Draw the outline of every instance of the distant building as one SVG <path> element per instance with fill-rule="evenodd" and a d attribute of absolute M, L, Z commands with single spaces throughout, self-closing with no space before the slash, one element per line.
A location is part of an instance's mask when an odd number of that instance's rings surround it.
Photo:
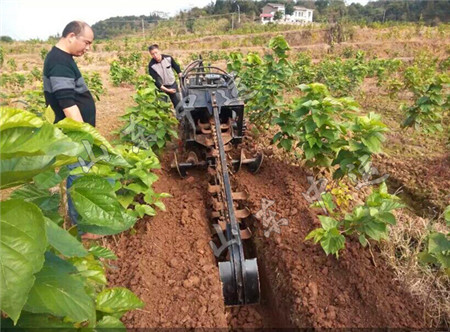
<path fill-rule="evenodd" d="M 294 6 L 294 11 L 292 15 L 286 15 L 286 21 L 296 23 L 294 22 L 305 23 L 312 23 L 313 19 L 313 10 L 304 7 Z"/>
<path fill-rule="evenodd" d="M 294 12 L 290 15 L 285 15 L 285 7 L 283 4 L 269 3 L 262 8 L 262 14 L 260 14 L 261 21 L 262 25 L 270 22 L 275 23 L 299 23 L 301 24 L 312 23 L 313 19 L 313 10 L 303 7 L 298 6 L 294 6 Z M 275 20 L 275 15 L 278 11 L 282 14 L 279 20 Z"/>
<path fill-rule="evenodd" d="M 275 19 L 275 15 L 276 11 L 281 12 L 281 20 L 284 21 L 285 19 L 285 6 L 282 4 L 279 4 L 269 3 L 263 7 L 262 10 L 262 14 L 260 15 L 261 21 L 261 23 L 265 24 L 271 22 L 275 22 L 274 17 Z"/>

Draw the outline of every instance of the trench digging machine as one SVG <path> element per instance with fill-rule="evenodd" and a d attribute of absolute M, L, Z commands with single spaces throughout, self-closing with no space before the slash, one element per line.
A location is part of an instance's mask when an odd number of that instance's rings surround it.
<path fill-rule="evenodd" d="M 249 196 L 244 192 L 233 191 L 232 186 L 233 175 L 243 166 L 248 168 L 253 173 L 257 172 L 263 160 L 263 154 L 258 152 L 254 158 L 247 158 L 243 148 L 240 148 L 246 129 L 244 118 L 244 102 L 238 98 L 238 92 L 234 83 L 234 77 L 218 67 L 203 65 L 203 61 L 199 59 L 191 63 L 184 71 L 181 78 L 182 107 L 177 107 L 177 117 L 180 121 L 180 154 L 175 152 L 171 167 L 176 169 L 181 177 L 186 177 L 188 169 L 197 168 L 206 169 L 209 175 L 208 191 L 210 200 L 210 216 L 215 233 L 211 246 L 218 261 L 219 271 L 225 305 L 234 306 L 259 303 L 260 293 L 259 272 L 256 258 L 248 259 L 249 250 L 244 247 L 244 243 L 251 235 L 251 231 L 246 225 L 246 219 L 251 212 L 241 204 Z"/>

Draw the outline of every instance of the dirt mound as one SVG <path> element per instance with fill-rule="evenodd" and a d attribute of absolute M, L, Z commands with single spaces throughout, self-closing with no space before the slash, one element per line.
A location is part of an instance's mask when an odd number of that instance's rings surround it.
<path fill-rule="evenodd" d="M 405 327 L 418 328 L 423 327 L 422 316 L 422 309 L 410 295 L 403 291 L 401 285 L 395 281 L 393 272 L 391 272 L 375 249 L 373 260 L 369 251 L 361 248 L 357 240 L 347 242 L 346 249 L 338 260 L 332 256 L 327 257 L 319 246 L 302 241 L 308 233 L 319 225 L 319 221 L 302 194 L 307 192 L 309 185 L 304 170 L 298 167 L 292 166 L 267 158 L 260 174 L 254 175 L 244 172 L 238 173 L 238 183 L 250 193 L 249 206 L 253 214 L 261 210 L 263 199 L 273 200 L 270 210 L 277 213 L 276 219 L 284 218 L 288 219 L 288 226 L 280 226 L 280 234 L 271 233 L 269 237 L 264 236 L 263 227 L 259 224 L 255 239 L 259 262 L 265 269 L 269 282 L 278 301 L 279 308 L 288 313 L 293 324 L 298 327 L 324 327 L 328 328 L 345 327 Z"/>
<path fill-rule="evenodd" d="M 218 272 L 213 254 L 209 246 L 210 234 L 204 201 L 206 183 L 204 177 L 198 176 L 183 180 L 163 169 L 159 174 L 160 178 L 155 187 L 156 192 L 169 192 L 173 197 L 165 200 L 167 212 L 158 212 L 157 217 L 141 220 L 135 235 L 125 234 L 120 237 L 117 244 L 111 243 L 118 256 L 118 269 L 111 271 L 109 278 L 114 285 L 126 285 L 139 296 L 146 304 L 144 311 L 134 311 L 127 314 L 124 320 L 127 327 L 132 328 L 165 327 L 223 327 L 227 325 Z"/>
<path fill-rule="evenodd" d="M 407 157 L 402 156 L 402 159 L 396 158 L 389 158 L 375 157 L 375 164 L 383 174 L 389 174 L 390 176 L 388 180 L 394 188 L 401 187 L 404 194 L 400 194 L 403 199 L 411 201 L 409 205 L 413 207 L 419 212 L 430 213 L 430 207 L 436 211 L 431 211 L 432 218 L 436 214 L 440 214 L 448 204 L 450 197 L 450 152 L 442 156 L 432 157 L 425 156 L 421 158 Z"/>

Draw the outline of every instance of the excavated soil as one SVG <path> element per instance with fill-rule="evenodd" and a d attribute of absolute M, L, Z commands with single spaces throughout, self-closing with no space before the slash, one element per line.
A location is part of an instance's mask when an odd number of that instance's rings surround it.
<path fill-rule="evenodd" d="M 423 309 L 394 279 L 394 275 L 384 262 L 374 246 L 373 259 L 368 249 L 362 249 L 356 240 L 350 240 L 339 259 L 326 255 L 319 246 L 303 241 L 307 233 L 319 225 L 316 212 L 311 210 L 302 195 L 309 187 L 304 170 L 267 157 L 258 174 L 254 175 L 242 170 L 235 176 L 238 186 L 249 193 L 247 204 L 253 215 L 260 215 L 266 211 L 276 212 L 274 220 L 286 219 L 288 224 L 279 228 L 280 233 L 270 232 L 253 216 L 253 246 L 257 253 L 262 292 L 260 305 L 237 308 L 225 308 L 222 301 L 218 270 L 209 243 L 211 236 L 206 210 L 207 194 L 207 175 L 200 170 L 191 172 L 186 179 L 181 179 L 169 169 L 170 157 L 165 156 L 162 161 L 163 168 L 158 173 L 160 178 L 155 187 L 155 191 L 171 193 L 172 197 L 165 200 L 167 211 L 139 221 L 134 234 L 124 233 L 109 244 L 119 258 L 108 274 L 112 285 L 126 286 L 139 295 L 146 304 L 143 310 L 130 312 L 124 316 L 124 324 L 129 328 L 180 327 L 188 328 L 201 327 L 229 328 L 306 327 L 336 328 L 341 327 L 397 327 L 420 328 L 425 327 L 422 319 Z M 273 204 L 267 209 L 262 209 L 262 199 L 273 200 Z"/>
<path fill-rule="evenodd" d="M 373 258 L 368 250 L 361 248 L 356 238 L 346 243 L 346 248 L 338 259 L 331 255 L 327 257 L 319 246 L 303 240 L 308 233 L 319 225 L 316 213 L 309 208 L 309 204 L 302 195 L 310 187 L 305 171 L 299 167 L 288 165 L 274 159 L 267 158 L 259 174 L 255 175 L 244 172 L 238 174 L 238 183 L 250 193 L 249 206 L 253 214 L 261 208 L 263 198 L 276 201 L 269 209 L 277 213 L 276 218 L 288 218 L 288 226 L 281 226 L 280 234 L 272 234 L 268 237 L 264 236 L 262 227 L 258 227 L 255 238 L 259 262 L 265 269 L 269 283 L 275 295 L 277 308 L 288 314 L 291 322 L 297 327 L 337 328 L 350 327 L 364 328 L 369 327 L 373 328 L 386 327 L 396 328 L 401 327 L 420 328 L 424 326 L 422 315 L 423 310 L 409 294 L 402 290 L 402 286 L 394 280 L 394 274 L 389 269 L 374 247 Z"/>

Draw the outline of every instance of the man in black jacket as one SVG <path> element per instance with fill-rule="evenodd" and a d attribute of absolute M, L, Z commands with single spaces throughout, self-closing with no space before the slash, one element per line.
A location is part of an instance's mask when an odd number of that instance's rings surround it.
<path fill-rule="evenodd" d="M 175 109 L 176 109 L 181 100 L 178 93 L 179 90 L 173 70 L 175 70 L 179 77 L 181 77 L 181 71 L 180 67 L 170 55 L 161 54 L 158 45 L 154 44 L 148 47 L 148 49 L 152 59 L 149 63 L 148 67 L 149 73 L 155 81 L 157 87 L 168 95 Z"/>
<path fill-rule="evenodd" d="M 56 44 L 47 55 L 44 62 L 43 77 L 44 92 L 46 103 L 51 106 L 55 114 L 55 124 L 67 117 L 79 122 L 85 122 L 90 124 L 95 127 L 96 121 L 96 109 L 94 100 L 73 58 L 83 56 L 90 48 L 94 38 L 94 33 L 90 26 L 84 22 L 80 21 L 72 21 L 64 28 L 61 39 Z M 68 175 L 67 182 L 68 214 L 73 224 L 77 224 L 79 217 L 69 193 L 70 188 L 77 175 Z M 96 239 L 102 236 L 89 233 L 84 233 L 79 230 L 82 239 Z M 79 162 L 66 166 L 71 170 L 80 166 Z"/>

